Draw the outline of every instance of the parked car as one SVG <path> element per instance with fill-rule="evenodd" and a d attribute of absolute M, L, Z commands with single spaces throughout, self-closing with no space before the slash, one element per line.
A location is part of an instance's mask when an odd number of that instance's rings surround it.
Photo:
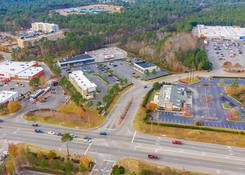
<path fill-rule="evenodd" d="M 108 135 L 108 133 L 104 131 L 99 133 L 101 135 Z"/>
<path fill-rule="evenodd" d="M 148 158 L 154 160 L 158 160 L 159 158 L 159 156 L 151 154 L 148 154 Z"/>
<path fill-rule="evenodd" d="M 34 131 L 37 133 L 45 133 L 40 129 L 35 129 Z"/>
<path fill-rule="evenodd" d="M 176 144 L 181 145 L 183 144 L 181 141 L 177 140 L 172 140 L 172 144 Z"/>

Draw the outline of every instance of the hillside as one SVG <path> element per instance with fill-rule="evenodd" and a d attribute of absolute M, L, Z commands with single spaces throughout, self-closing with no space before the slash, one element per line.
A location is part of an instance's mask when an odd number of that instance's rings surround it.
<path fill-rule="evenodd" d="M 138 40 L 134 38 L 130 39 L 125 46 L 128 51 L 134 54 L 147 60 L 155 63 L 161 66 L 169 69 L 172 71 L 183 71 L 188 70 L 188 66 L 184 66 L 183 64 L 183 60 L 179 59 L 178 55 L 180 55 L 177 53 L 183 54 L 196 49 L 197 48 L 202 47 L 202 42 L 199 41 L 198 38 L 194 37 L 191 33 L 168 33 L 164 32 L 162 33 L 158 31 L 158 32 L 154 33 L 152 37 L 146 37 L 140 40 Z"/>

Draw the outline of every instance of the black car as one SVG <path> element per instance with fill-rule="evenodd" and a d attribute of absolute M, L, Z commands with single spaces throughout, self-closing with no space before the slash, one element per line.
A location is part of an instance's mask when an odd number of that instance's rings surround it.
<path fill-rule="evenodd" d="M 82 139 L 87 140 L 91 140 L 93 138 L 86 136 Z"/>
<path fill-rule="evenodd" d="M 44 132 L 40 129 L 35 129 L 34 131 L 37 133 L 42 133 Z"/>
<path fill-rule="evenodd" d="M 108 135 L 107 132 L 101 132 L 98 134 L 103 135 Z"/>
<path fill-rule="evenodd" d="M 58 131 L 57 136 L 63 136 L 64 134 L 60 132 L 59 133 Z"/>
<path fill-rule="evenodd" d="M 3 122 L 2 118 L 1 120 L 0 118 L 0 122 Z"/>
<path fill-rule="evenodd" d="M 38 127 L 40 125 L 37 123 L 33 123 L 32 126 L 34 127 Z"/>

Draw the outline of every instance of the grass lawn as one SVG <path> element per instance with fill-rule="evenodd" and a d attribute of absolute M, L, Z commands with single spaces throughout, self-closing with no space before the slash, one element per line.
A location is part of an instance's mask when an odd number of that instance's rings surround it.
<path fill-rule="evenodd" d="M 225 83 L 223 82 L 219 82 L 216 84 L 220 87 L 224 87 L 225 85 Z"/>
<path fill-rule="evenodd" d="M 224 109 L 229 109 L 232 108 L 228 105 L 230 104 L 224 103 L 223 106 Z"/>
<path fill-rule="evenodd" d="M 117 164 L 119 166 L 123 166 L 125 169 L 125 175 L 131 175 L 134 173 L 138 175 L 139 174 L 146 174 L 146 172 L 153 172 L 147 174 L 162 175 L 200 175 L 204 175 L 204 173 L 190 172 L 191 171 L 180 170 L 172 168 L 165 166 L 161 166 L 156 164 L 150 163 L 144 161 L 133 159 L 132 159 L 129 158 L 118 161 Z"/>
<path fill-rule="evenodd" d="M 29 113 L 24 116 L 24 119 L 31 121 L 37 122 L 44 123 L 59 125 L 66 126 L 64 127 L 79 128 L 83 129 L 86 128 L 91 128 L 95 127 L 99 125 L 103 122 L 105 117 L 102 116 L 98 114 L 98 112 L 94 109 L 85 110 L 80 107 L 76 106 L 74 102 L 69 102 L 68 104 L 64 104 L 60 106 L 57 110 L 58 111 L 38 111 Z"/>
<path fill-rule="evenodd" d="M 113 99 L 113 100 L 109 106 L 107 110 L 108 112 L 109 113 L 117 102 L 121 96 L 122 95 L 127 91 L 134 85 L 132 84 L 130 84 L 130 85 L 126 87 L 120 91 L 118 93 Z"/>
<path fill-rule="evenodd" d="M 190 85 L 196 83 L 197 83 L 202 79 L 200 77 L 196 76 L 195 77 L 189 78 L 185 78 L 178 80 L 181 82 L 185 84 L 189 84 Z"/>
<path fill-rule="evenodd" d="M 170 138 L 175 138 L 188 140 L 193 141 L 212 143 L 218 144 L 222 144 L 226 145 L 233 146 L 245 147 L 245 135 L 242 135 L 230 133 L 226 133 L 211 131 L 198 130 L 181 128 L 169 127 L 165 126 L 161 126 L 153 125 L 151 128 L 151 125 L 144 122 L 145 110 L 142 106 L 138 110 L 138 111 L 134 120 L 134 124 L 133 124 L 135 129 L 146 134 L 159 135 L 157 136 L 165 135 Z"/>

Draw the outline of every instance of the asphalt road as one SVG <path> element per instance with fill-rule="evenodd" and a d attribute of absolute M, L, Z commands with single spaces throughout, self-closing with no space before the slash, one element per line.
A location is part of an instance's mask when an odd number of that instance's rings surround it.
<path fill-rule="evenodd" d="M 131 157 L 149 161 L 159 164 L 184 169 L 215 174 L 233 175 L 243 175 L 245 171 L 245 149 L 236 147 L 202 143 L 197 142 L 183 141 L 185 145 L 173 145 L 170 143 L 171 139 L 165 136 L 159 137 L 151 136 L 138 133 L 131 127 L 135 115 L 142 99 L 151 86 L 153 82 L 144 83 L 138 80 L 133 80 L 134 86 L 122 95 L 103 124 L 97 128 L 85 130 L 80 130 L 51 125 L 41 124 L 41 128 L 46 132 L 42 134 L 38 134 L 34 132 L 34 129 L 29 122 L 21 120 L 21 116 L 16 115 L 8 118 L 2 123 L 0 123 L 0 139 L 6 143 L 13 142 L 23 142 L 61 151 L 65 151 L 65 144 L 60 141 L 60 137 L 46 134 L 50 130 L 62 132 L 68 132 L 73 133 L 79 136 L 70 143 L 70 149 L 72 153 L 86 154 L 91 156 L 96 160 L 96 165 L 91 174 L 108 174 L 112 166 L 118 160 L 127 157 Z M 172 82 L 176 81 L 180 78 L 187 77 L 189 74 L 182 74 L 178 75 L 172 75 L 161 79 L 161 81 L 165 81 Z M 119 123 L 120 114 L 124 111 L 130 99 L 132 102 L 123 122 Z M 150 153 L 160 155 L 160 160 L 156 161 L 148 160 L 146 155 Z M 93 138 L 93 142 L 90 144 L 84 143 L 82 138 L 85 136 L 89 136 Z M 195 74 L 208 77 L 213 74 L 217 75 L 218 71 L 206 73 L 200 72 Z M 99 135 L 99 131 L 106 131 L 110 134 L 107 136 L 103 136 Z M 148 88 L 143 88 L 146 84 Z"/>

